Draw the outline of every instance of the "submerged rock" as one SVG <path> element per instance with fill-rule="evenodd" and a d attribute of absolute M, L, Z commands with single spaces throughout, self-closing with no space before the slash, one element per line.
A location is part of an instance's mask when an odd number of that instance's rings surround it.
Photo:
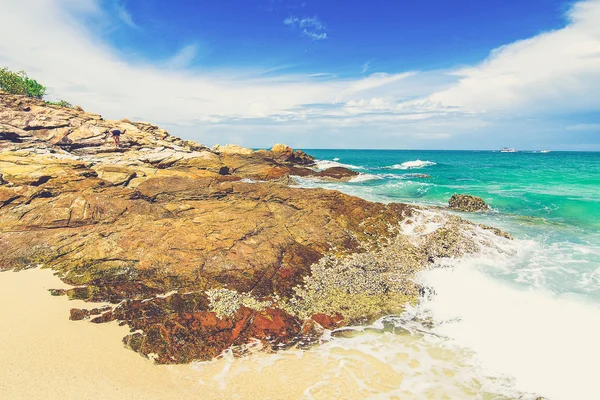
<path fill-rule="evenodd" d="M 342 181 L 348 181 L 353 178 L 358 176 L 360 174 L 357 172 L 344 167 L 332 167 L 327 169 L 320 171 L 312 176 L 325 180 Z"/>
<path fill-rule="evenodd" d="M 467 212 L 488 211 L 489 207 L 482 198 L 470 195 L 462 194 L 454 194 L 449 201 L 449 208 Z"/>
<path fill-rule="evenodd" d="M 79 110 L 45 106 L 42 101 L 0 93 L 0 269 L 18 269 L 39 266 L 53 268 L 72 289 L 51 291 L 78 300 L 112 302 L 112 307 L 90 310 L 72 310 L 71 319 L 101 323 L 116 320 L 133 330 L 123 341 L 134 350 L 161 363 L 179 363 L 211 359 L 230 347 L 240 348 L 258 338 L 267 350 L 310 344 L 324 330 L 401 311 L 406 303 L 415 303 L 421 291 L 413 279 L 414 273 L 433 264 L 436 257 L 457 257 L 477 250 L 481 245 L 473 231 L 479 228 L 457 217 L 439 216 L 434 230 L 412 229 L 410 236 L 401 229 L 424 211 L 416 205 L 373 203 L 334 191 L 288 187 L 292 174 L 345 181 L 357 173 L 341 167 L 315 172 L 313 157 L 280 144 L 271 150 L 249 151 L 230 146 L 212 150 L 196 142 L 182 140 L 149 123 L 103 120 L 100 116 Z M 127 131 L 122 137 L 123 148 L 115 148 L 105 135 L 112 126 Z"/>
<path fill-rule="evenodd" d="M 432 177 L 430 175 L 422 173 L 412 173 L 410 174 L 405 174 L 402 176 L 408 178 L 427 179 L 431 179 Z"/>

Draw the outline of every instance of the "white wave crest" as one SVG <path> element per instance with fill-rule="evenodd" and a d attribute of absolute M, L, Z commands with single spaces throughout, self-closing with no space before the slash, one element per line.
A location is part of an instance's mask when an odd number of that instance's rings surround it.
<path fill-rule="evenodd" d="M 412 161 L 408 161 L 400 164 L 396 164 L 390 167 L 386 167 L 389 169 L 405 170 L 412 169 L 417 169 L 425 167 L 430 166 L 436 165 L 436 163 L 431 161 L 422 161 L 417 159 L 417 160 Z"/>
<path fill-rule="evenodd" d="M 370 181 L 375 180 L 380 180 L 384 178 L 382 177 L 377 175 L 369 174 L 364 174 L 362 173 L 350 179 L 349 182 L 354 183 Z"/>
<path fill-rule="evenodd" d="M 315 162 L 316 164 L 314 168 L 315 170 L 320 171 L 330 168 L 335 167 L 342 167 L 352 169 L 361 169 L 361 167 L 348 164 L 344 164 L 336 161 L 324 160 L 316 160 Z"/>

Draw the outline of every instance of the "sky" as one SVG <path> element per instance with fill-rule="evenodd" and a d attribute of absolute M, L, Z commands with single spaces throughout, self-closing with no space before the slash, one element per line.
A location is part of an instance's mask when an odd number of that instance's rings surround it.
<path fill-rule="evenodd" d="M 9 33 L 0 35 L 0 66 L 24 71 L 48 87 L 48 99 L 63 99 L 110 119 L 126 118 L 156 123 L 178 136 L 210 145 L 232 143 L 250 147 L 268 147 L 277 142 L 300 148 L 454 149 L 497 149 L 504 146 L 521 149 L 600 150 L 600 0 L 567 1 L 543 0 L 192 0 L 2 0 L 3 31 Z"/>

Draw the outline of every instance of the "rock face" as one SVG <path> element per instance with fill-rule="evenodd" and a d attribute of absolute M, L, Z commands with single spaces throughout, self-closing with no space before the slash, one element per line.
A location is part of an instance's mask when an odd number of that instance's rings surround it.
<path fill-rule="evenodd" d="M 232 154 L 247 155 L 251 155 L 254 151 L 251 149 L 242 147 L 238 145 L 226 144 L 228 145 L 216 145 L 212 147 L 212 151 L 221 154 Z"/>
<path fill-rule="evenodd" d="M 484 200 L 479 197 L 474 196 L 470 195 L 460 194 L 454 194 L 449 201 L 449 208 L 467 212 L 488 211 L 489 207 Z"/>
<path fill-rule="evenodd" d="M 239 353 L 249 341 L 259 339 L 267 349 L 280 349 L 296 344 L 310 344 L 322 330 L 395 312 L 418 299 L 419 287 L 411 278 L 415 272 L 430 265 L 436 257 L 452 257 L 475 251 L 481 245 L 473 231 L 481 229 L 456 217 L 443 217 L 436 232 L 406 233 L 404 229 L 415 224 L 422 211 L 418 206 L 372 203 L 334 191 L 288 187 L 290 175 L 324 177 L 343 180 L 356 174 L 344 168 L 315 172 L 313 157 L 283 145 L 259 152 L 227 145 L 212 150 L 196 142 L 182 140 L 151 124 L 125 121 L 105 121 L 97 114 L 45 105 L 42 101 L 0 93 L 0 269 L 19 269 L 40 266 L 53 268 L 72 289 L 51 291 L 55 295 L 111 303 L 110 307 L 71 311 L 72 320 L 90 319 L 97 323 L 116 320 L 129 325 L 132 331 L 123 341 L 134 350 L 161 363 L 178 363 L 211 359 L 232 346 Z M 114 126 L 127 132 L 122 136 L 123 148 L 115 148 L 105 133 Z"/>

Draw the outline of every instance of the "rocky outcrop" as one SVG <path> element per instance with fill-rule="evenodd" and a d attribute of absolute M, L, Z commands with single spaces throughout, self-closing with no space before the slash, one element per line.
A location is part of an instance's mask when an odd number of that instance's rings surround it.
<path fill-rule="evenodd" d="M 225 145 L 218 145 L 218 144 L 212 147 L 212 151 L 221 154 L 229 154 L 250 155 L 255 152 L 251 149 L 236 145 L 229 144 Z"/>
<path fill-rule="evenodd" d="M 476 251 L 483 244 L 473 232 L 482 229 L 457 217 L 441 216 L 433 233 L 414 229 L 423 210 L 416 206 L 373 203 L 334 191 L 288 187 L 291 175 L 343 180 L 356 174 L 346 169 L 315 170 L 313 157 L 282 145 L 270 150 L 249 151 L 227 146 L 212 150 L 200 144 L 175 138 L 153 124 L 103 120 L 100 116 L 75 109 L 61 109 L 36 100 L 0 94 L 0 269 L 17 269 L 41 266 L 54 269 L 72 289 L 51 291 L 75 299 L 109 302 L 109 307 L 71 311 L 72 320 L 90 319 L 95 324 L 115 320 L 130 326 L 132 333 L 123 340 L 129 347 L 164 364 L 212 359 L 228 348 L 243 349 L 247 343 L 258 338 L 269 349 L 280 349 L 296 344 L 310 344 L 324 329 L 372 319 L 387 313 L 401 311 L 405 304 L 416 302 L 420 289 L 412 278 L 415 272 L 432 264 L 436 257 L 453 257 Z M 106 130 L 115 126 L 126 131 L 121 149 L 106 141 Z"/>
<path fill-rule="evenodd" d="M 449 208 L 461 211 L 470 212 L 484 211 L 488 211 L 489 207 L 482 198 L 470 195 L 460 194 L 454 194 L 449 201 Z"/>
<path fill-rule="evenodd" d="M 311 169 L 305 168 L 291 167 L 290 174 L 294 176 L 305 177 L 309 177 L 324 181 L 339 181 L 346 182 L 356 177 L 360 174 L 355 171 L 342 167 L 333 167 L 320 171 L 315 171 Z"/>
<path fill-rule="evenodd" d="M 300 150 L 295 150 L 288 146 L 283 144 L 277 144 L 272 147 L 270 152 L 278 157 L 277 158 L 286 162 L 299 165 L 313 165 L 315 159 L 304 152 Z"/>

